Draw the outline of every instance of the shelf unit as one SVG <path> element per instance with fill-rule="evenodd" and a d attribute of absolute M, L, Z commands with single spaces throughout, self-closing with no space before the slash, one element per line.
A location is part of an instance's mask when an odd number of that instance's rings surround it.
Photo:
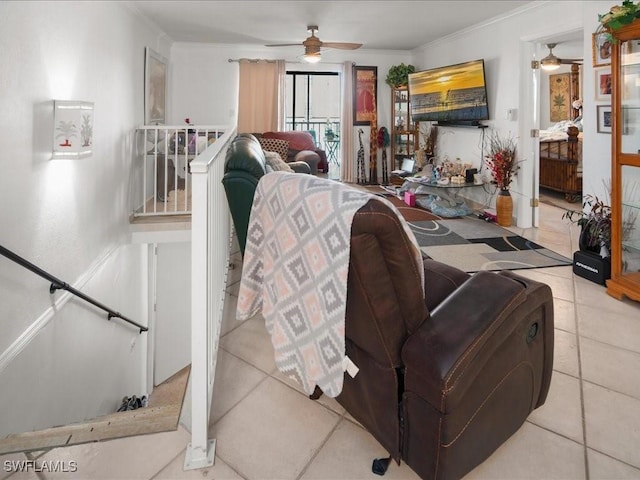
<path fill-rule="evenodd" d="M 392 101 L 392 121 L 391 148 L 393 163 L 392 169 L 400 169 L 403 158 L 414 157 L 415 153 L 419 146 L 418 131 L 418 125 L 411 119 L 409 95 L 408 88 L 405 86 L 399 87 L 391 87 Z"/>
<path fill-rule="evenodd" d="M 611 194 L 612 210 L 611 252 L 611 279 L 607 281 L 607 293 L 621 300 L 624 296 L 640 302 L 640 20 L 636 19 L 633 23 L 611 33 L 615 39 L 612 54 L 612 164 L 611 168 L 612 176 Z"/>

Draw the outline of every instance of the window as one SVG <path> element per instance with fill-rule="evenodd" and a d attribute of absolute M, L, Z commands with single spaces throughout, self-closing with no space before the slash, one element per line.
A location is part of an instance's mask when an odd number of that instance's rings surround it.
<path fill-rule="evenodd" d="M 313 132 L 316 142 L 320 143 L 325 137 L 329 126 L 335 135 L 340 133 L 340 78 L 338 73 L 332 72 L 310 72 L 288 71 L 286 76 L 285 93 L 285 107 L 286 111 L 285 126 L 286 130 L 301 130 Z"/>

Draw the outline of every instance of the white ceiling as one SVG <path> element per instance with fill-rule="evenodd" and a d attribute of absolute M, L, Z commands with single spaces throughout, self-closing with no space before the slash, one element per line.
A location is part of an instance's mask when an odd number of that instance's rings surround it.
<path fill-rule="evenodd" d="M 263 45 L 275 43 L 300 43 L 308 36 L 307 25 L 319 25 L 317 35 L 324 42 L 354 42 L 363 44 L 362 49 L 388 50 L 411 50 L 437 39 L 536 2 L 530 1 L 487 0 L 409 1 L 273 1 L 262 0 L 208 1 L 175 1 L 134 0 L 127 2 L 163 30 L 174 42 L 194 42 L 245 45 Z"/>

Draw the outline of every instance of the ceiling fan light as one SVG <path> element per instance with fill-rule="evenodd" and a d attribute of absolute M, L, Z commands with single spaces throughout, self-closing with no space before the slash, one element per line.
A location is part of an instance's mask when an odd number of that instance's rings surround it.
<path fill-rule="evenodd" d="M 558 57 L 553 57 L 553 59 L 546 57 L 545 59 L 541 60 L 540 64 L 541 64 L 542 69 L 546 71 L 550 71 L 557 70 L 560 66 L 560 61 L 556 58 Z"/>
<path fill-rule="evenodd" d="M 304 53 L 303 58 L 306 62 L 311 63 L 316 63 L 320 62 L 321 58 L 320 52 L 317 52 L 313 53 Z"/>
<path fill-rule="evenodd" d="M 549 71 L 555 70 L 559 68 L 561 64 L 561 60 L 553 54 L 553 49 L 558 44 L 552 43 L 546 45 L 549 50 L 549 55 L 542 59 L 540 62 L 542 69 Z"/>

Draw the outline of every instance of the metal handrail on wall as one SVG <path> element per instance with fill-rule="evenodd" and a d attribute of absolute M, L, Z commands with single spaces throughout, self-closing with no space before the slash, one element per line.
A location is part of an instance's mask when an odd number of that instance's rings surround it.
<path fill-rule="evenodd" d="M 29 270 L 51 282 L 49 290 L 50 294 L 52 294 L 59 289 L 65 290 L 78 297 L 107 312 L 109 321 L 112 318 L 119 318 L 132 325 L 136 326 L 140 331 L 140 333 L 148 331 L 147 327 L 141 325 L 104 305 L 69 285 L 37 266 L 33 264 L 17 254 L 0 245 L 0 254 Z"/>

